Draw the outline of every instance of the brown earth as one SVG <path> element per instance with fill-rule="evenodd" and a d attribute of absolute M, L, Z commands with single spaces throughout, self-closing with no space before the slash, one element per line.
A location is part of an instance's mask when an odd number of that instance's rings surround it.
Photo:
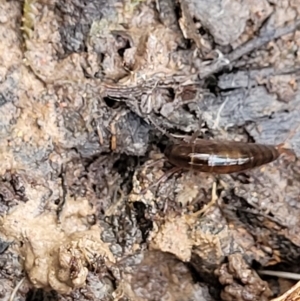
<path fill-rule="evenodd" d="M 154 300 L 211 300 L 299 300 L 298 285 L 294 286 L 299 279 L 300 237 L 300 94 L 298 87 L 300 71 L 300 31 L 300 0 L 220 0 L 216 1 L 200 0 L 88 0 L 41 0 L 9 1 L 1 0 L 0 5 L 0 280 L 0 300 Z M 202 139 L 230 140 L 277 145 L 283 143 L 294 151 L 295 156 L 284 155 L 272 163 L 237 174 L 221 175 L 183 171 L 171 173 L 172 165 L 162 158 L 167 143 L 177 141 L 175 135 L 189 136 L 198 131 Z"/>

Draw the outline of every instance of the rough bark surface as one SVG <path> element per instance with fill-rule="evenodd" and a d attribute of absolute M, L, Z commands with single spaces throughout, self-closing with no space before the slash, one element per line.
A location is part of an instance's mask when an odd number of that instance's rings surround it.
<path fill-rule="evenodd" d="M 119 0 L 106 1 L 92 0 L 38 0 L 10 1 L 0 0 L 0 300 L 115 300 L 150 301 L 171 300 L 243 301 L 256 300 L 297 300 L 298 284 L 292 288 L 299 272 L 300 248 L 300 95 L 298 87 L 300 68 L 300 1 L 217 0 Z M 294 155 L 283 155 L 273 163 L 238 174 L 220 175 L 181 171 L 171 172 L 172 166 L 162 158 L 165 147 L 178 135 L 191 136 L 197 130 L 202 139 L 230 140 L 277 145 L 282 143 L 294 151 Z"/>

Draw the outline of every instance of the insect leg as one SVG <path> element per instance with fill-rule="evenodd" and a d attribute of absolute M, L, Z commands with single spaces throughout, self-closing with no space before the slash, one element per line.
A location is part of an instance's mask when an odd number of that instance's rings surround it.
<path fill-rule="evenodd" d="M 160 183 L 165 181 L 173 174 L 183 169 L 180 167 L 175 167 L 167 171 L 164 175 L 151 185 L 145 189 L 143 190 L 142 190 L 141 194 L 145 194 L 148 190 L 156 186 Z"/>
<path fill-rule="evenodd" d="M 154 166 L 158 164 L 167 160 L 167 159 L 163 157 L 158 159 L 157 159 L 151 162 L 145 164 L 144 167 L 147 168 Z"/>

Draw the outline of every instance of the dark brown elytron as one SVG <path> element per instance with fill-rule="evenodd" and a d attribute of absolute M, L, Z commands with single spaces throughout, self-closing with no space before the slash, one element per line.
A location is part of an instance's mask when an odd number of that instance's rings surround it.
<path fill-rule="evenodd" d="M 165 151 L 165 155 L 172 164 L 183 169 L 193 170 L 203 172 L 207 172 L 221 174 L 226 174 L 238 172 L 257 167 L 271 162 L 277 159 L 281 154 L 285 153 L 292 154 L 291 150 L 284 148 L 282 144 L 276 146 L 251 143 L 236 142 L 208 140 L 197 139 L 196 141 L 189 143 L 184 142 L 167 147 Z"/>

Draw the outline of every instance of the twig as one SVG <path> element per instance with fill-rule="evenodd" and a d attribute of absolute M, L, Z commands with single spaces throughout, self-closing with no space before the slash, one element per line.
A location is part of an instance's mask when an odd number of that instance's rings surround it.
<path fill-rule="evenodd" d="M 267 21 L 265 25 L 261 30 L 259 36 L 250 40 L 239 47 L 233 51 L 226 57 L 222 57 L 220 62 L 219 59 L 210 65 L 202 69 L 199 73 L 199 78 L 203 79 L 215 73 L 222 71 L 225 66 L 228 66 L 243 56 L 264 45 L 273 40 L 297 30 L 300 25 L 300 19 L 297 19 L 294 23 L 283 27 L 271 30 L 263 30 L 269 25 Z"/>
<path fill-rule="evenodd" d="M 275 277 L 288 279 L 295 280 L 299 281 L 300 279 L 300 274 L 296 273 L 286 272 L 280 271 L 264 270 L 260 270 L 259 269 L 258 274 L 262 275 L 275 276 Z"/>
<path fill-rule="evenodd" d="M 25 279 L 25 277 L 23 277 L 16 286 L 13 291 L 9 299 L 9 301 L 13 301 L 17 292 L 23 283 Z"/>
<path fill-rule="evenodd" d="M 223 102 L 218 111 L 216 119 L 214 124 L 212 128 L 213 129 L 217 129 L 219 124 L 220 118 L 221 113 L 224 108 L 226 104 L 229 99 L 229 97 L 226 97 L 225 101 Z"/>
<path fill-rule="evenodd" d="M 259 48 L 273 40 L 277 39 L 280 37 L 295 31 L 300 25 L 300 19 L 298 20 L 297 20 L 292 24 L 279 28 L 267 31 L 268 32 L 263 33 L 257 37 L 252 39 L 236 49 L 228 55 L 228 59 L 232 62 L 249 53 L 258 48 Z M 263 30 L 260 31 L 263 32 Z"/>
<path fill-rule="evenodd" d="M 292 300 L 296 301 L 298 299 L 299 301 L 299 295 L 300 281 L 295 284 L 295 285 L 282 295 L 276 298 L 271 300 L 272 301 L 292 301 Z"/>

